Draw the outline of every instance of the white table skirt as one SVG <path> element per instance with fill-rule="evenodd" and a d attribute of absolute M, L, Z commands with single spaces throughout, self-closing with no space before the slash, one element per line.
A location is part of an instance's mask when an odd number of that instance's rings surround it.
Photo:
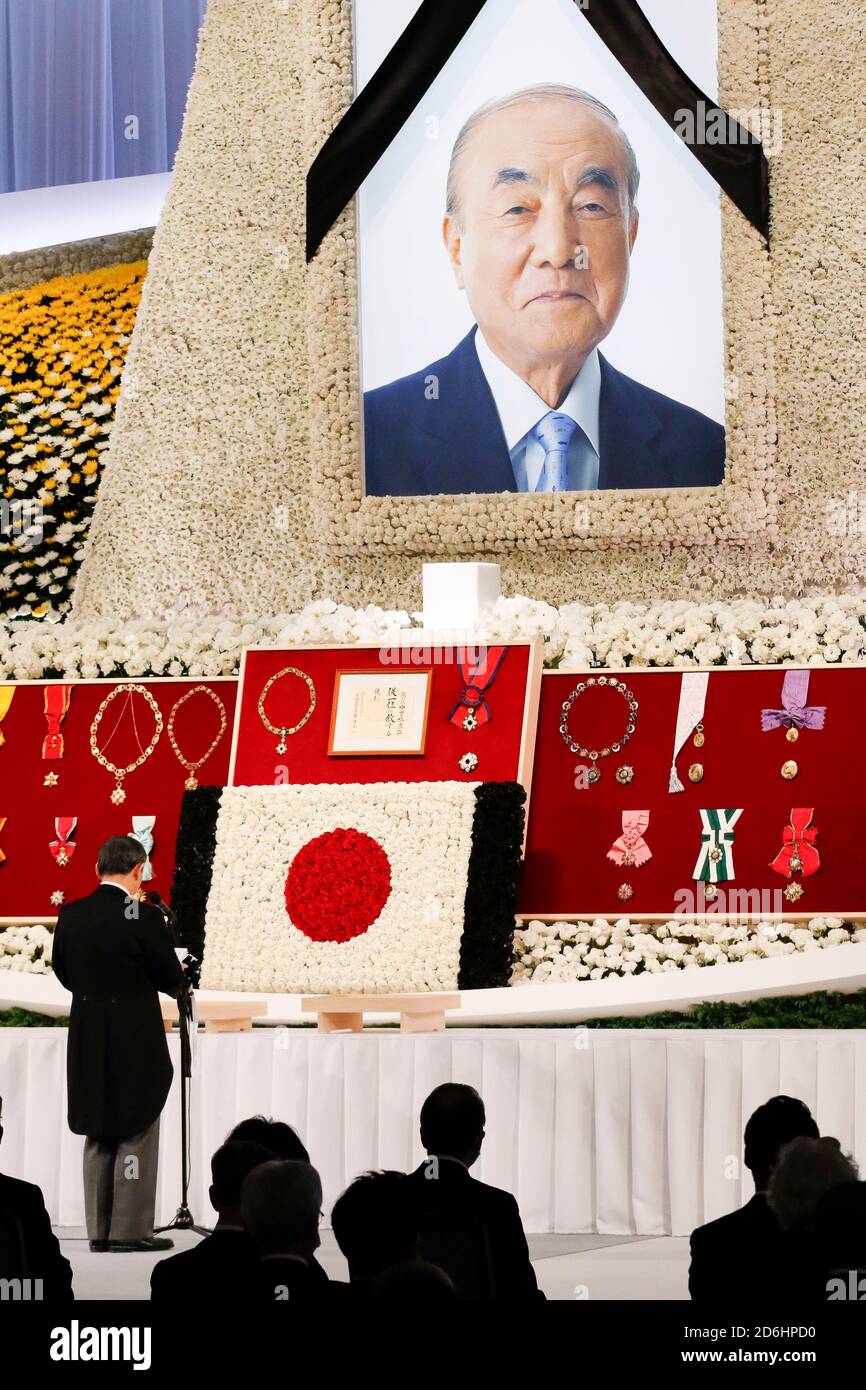
<path fill-rule="evenodd" d="M 832 1134 L 866 1166 L 866 1034 L 862 1031 L 721 1031 L 578 1030 L 564 1029 L 452 1029 L 440 1035 L 403 1036 L 390 1032 L 335 1036 L 294 1029 L 264 1030 L 245 1035 L 200 1035 L 192 1101 L 190 1202 L 196 1219 L 208 1222 L 214 1217 L 207 1197 L 210 1155 L 238 1119 L 259 1112 L 283 1119 L 298 1128 L 323 1179 L 327 1210 L 352 1177 L 370 1168 L 410 1169 L 422 1156 L 417 1135 L 419 1106 L 434 1085 L 453 1079 L 475 1085 L 487 1104 L 487 1137 L 475 1176 L 514 1192 L 529 1232 L 585 1232 L 681 1235 L 743 1203 L 754 1189 L 741 1163 L 743 1124 L 755 1107 L 777 1092 L 798 1096 L 810 1106 L 822 1132 Z M 69 1133 L 65 1120 L 65 1029 L 0 1029 L 0 1083 L 5 1131 L 0 1158 L 1 1170 L 40 1184 L 56 1225 L 82 1226 L 81 1139 Z M 162 1121 L 157 1220 L 170 1220 L 180 1199 L 180 1120 L 177 1076 Z M 177 1038 L 170 1043 L 177 1071 Z"/>

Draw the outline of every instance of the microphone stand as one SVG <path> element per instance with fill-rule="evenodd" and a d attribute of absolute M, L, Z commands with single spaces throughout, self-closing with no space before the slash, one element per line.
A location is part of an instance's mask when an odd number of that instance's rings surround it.
<path fill-rule="evenodd" d="M 193 1007 L 193 984 L 185 970 L 184 983 L 178 998 L 181 1063 L 180 1072 L 181 1130 L 181 1201 L 174 1217 L 167 1225 L 155 1228 L 155 1233 L 176 1230 L 180 1231 L 191 1230 L 202 1236 L 211 1235 L 211 1229 L 196 1223 L 189 1205 L 189 1099 L 192 1055 L 191 1032 L 195 1025 Z M 152 899 L 161 910 L 174 940 L 174 915 L 164 902 L 153 894 Z M 185 963 L 194 964 L 194 958 L 188 955 Z"/>

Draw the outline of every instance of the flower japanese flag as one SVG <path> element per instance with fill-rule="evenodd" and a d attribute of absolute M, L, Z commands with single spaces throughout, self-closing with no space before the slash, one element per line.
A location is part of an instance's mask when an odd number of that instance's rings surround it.
<path fill-rule="evenodd" d="M 179 833 L 173 902 L 184 944 L 203 960 L 202 985 L 206 988 L 297 993 L 422 991 L 502 985 L 508 982 L 523 821 L 524 790 L 514 783 L 439 783 L 203 788 L 185 794 Z"/>

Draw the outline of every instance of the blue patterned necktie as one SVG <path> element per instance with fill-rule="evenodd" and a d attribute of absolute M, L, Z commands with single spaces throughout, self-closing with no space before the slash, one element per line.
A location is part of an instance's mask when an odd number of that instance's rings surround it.
<path fill-rule="evenodd" d="M 530 432 L 542 445 L 545 451 L 545 458 L 535 492 L 561 492 L 569 489 L 568 466 L 568 451 L 573 437 L 578 427 L 577 422 L 567 414 L 551 411 Z"/>

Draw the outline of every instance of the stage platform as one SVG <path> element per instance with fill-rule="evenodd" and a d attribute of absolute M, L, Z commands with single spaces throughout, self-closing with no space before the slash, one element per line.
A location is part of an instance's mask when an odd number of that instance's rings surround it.
<path fill-rule="evenodd" d="M 206 1225 L 214 1218 L 207 1199 L 209 1157 L 239 1118 L 260 1112 L 286 1120 L 298 1129 L 323 1180 L 326 1217 L 338 1193 L 361 1171 L 380 1168 L 409 1169 L 421 1160 L 416 1121 L 422 1101 L 434 1086 L 451 1079 L 476 1085 L 487 1105 L 487 1136 L 476 1176 L 514 1192 L 528 1232 L 677 1236 L 742 1204 L 752 1193 L 750 1176 L 740 1166 L 744 1122 L 757 1106 L 778 1092 L 798 1096 L 810 1106 L 820 1127 L 866 1165 L 866 1031 L 730 1031 L 491 1027 L 451 1028 L 441 1034 L 406 1036 L 388 1028 L 357 1035 L 320 1035 L 311 1028 L 257 1029 L 250 1034 L 198 1035 L 191 1123 L 192 1209 Z M 81 1139 L 69 1134 L 65 1120 L 65 1028 L 0 1029 L 0 1090 L 5 1104 L 1 1170 L 40 1184 L 55 1225 L 82 1226 Z M 180 1121 L 177 1079 L 162 1123 L 158 1220 L 170 1220 L 179 1202 Z M 169 1041 L 177 1070 L 178 1038 Z"/>
<path fill-rule="evenodd" d="M 695 1004 L 720 1001 L 744 1003 L 759 998 L 824 991 L 853 992 L 866 987 L 866 944 L 854 943 L 784 956 L 627 976 L 612 975 L 600 980 L 538 983 L 505 988 L 462 990 L 460 1006 L 446 1015 L 449 1026 L 573 1024 L 585 1019 L 644 1015 L 662 1010 L 684 1011 Z M 68 1015 L 71 997 L 54 975 L 0 970 L 0 1009 L 18 1007 L 54 1016 Z M 196 996 L 203 1001 L 227 1001 L 265 1000 L 267 1006 L 258 1021 L 278 1025 L 308 1024 L 310 1015 L 302 1010 L 303 994 L 199 990 Z M 372 1021 L 393 1022 L 393 1016 L 372 1016 Z"/>

